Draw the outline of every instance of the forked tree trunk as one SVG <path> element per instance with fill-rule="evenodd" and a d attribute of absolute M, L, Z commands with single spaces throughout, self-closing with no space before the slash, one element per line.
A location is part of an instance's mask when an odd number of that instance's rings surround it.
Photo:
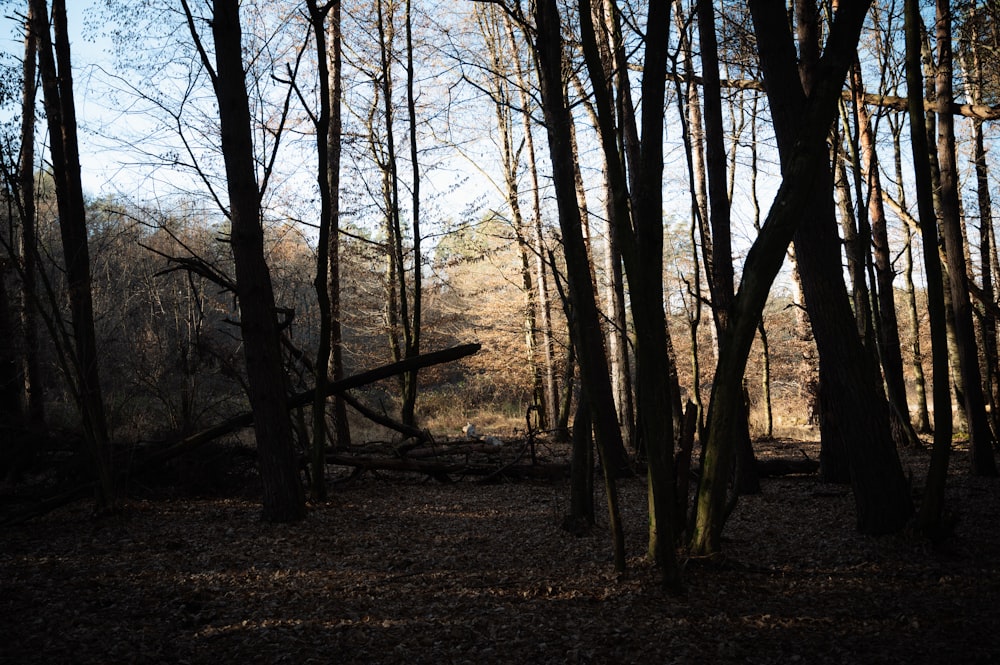
<path fill-rule="evenodd" d="M 879 376 L 875 349 L 864 347 L 853 324 L 854 319 L 843 282 L 829 161 L 820 164 L 821 184 L 813 193 L 813 214 L 806 217 L 796 232 L 795 243 L 807 306 L 820 357 L 821 425 L 832 438 L 831 442 L 845 449 L 855 498 L 858 529 L 868 533 L 884 533 L 901 529 L 912 512 L 909 491 L 890 432 L 888 406 Z M 814 56 L 809 53 L 818 47 L 818 21 L 813 0 L 800 0 L 796 3 L 801 58 L 798 70 L 802 83 L 801 88 L 791 76 L 767 77 L 768 67 L 764 66 L 780 155 L 785 156 L 796 140 L 797 118 L 814 85 Z M 758 12 L 754 3 L 754 19 L 773 20 L 778 14 Z"/>
<path fill-rule="evenodd" d="M 742 378 L 753 337 L 772 282 L 785 258 L 785 252 L 803 216 L 803 210 L 814 201 L 813 187 L 829 185 L 828 152 L 824 143 L 835 115 L 843 81 L 852 60 L 869 3 L 842 4 L 836 14 L 823 55 L 816 63 L 809 105 L 797 106 L 793 115 L 782 110 L 788 100 L 774 98 L 782 93 L 781 79 L 795 79 L 797 60 L 784 9 L 770 3 L 753 1 L 751 8 L 776 125 L 794 123 L 798 140 L 784 152 L 782 184 L 760 233 L 747 256 L 739 289 L 733 302 L 731 336 L 720 355 L 713 392 L 696 519 L 691 541 L 692 551 L 705 556 L 719 551 L 721 533 L 726 514 L 727 482 L 733 452 L 734 406 L 742 398 Z M 873 530 L 877 526 L 898 526 L 894 520 L 886 524 L 885 511 L 872 514 L 865 513 L 859 525 Z"/>
<path fill-rule="evenodd" d="M 662 271 L 663 231 L 662 227 L 663 107 L 671 3 L 662 0 L 650 3 L 647 18 L 642 84 L 643 109 L 640 136 L 631 107 L 633 103 L 627 89 L 619 91 L 618 109 L 625 121 L 616 129 L 615 108 L 589 0 L 580 0 L 579 9 L 584 56 L 592 84 L 600 129 L 599 135 L 608 169 L 609 195 L 612 199 L 613 223 L 622 251 L 625 270 L 629 282 L 635 336 L 637 412 L 638 432 L 648 460 L 649 553 L 662 573 L 664 586 L 673 590 L 680 587 L 680 572 L 674 551 L 677 532 L 676 479 L 673 472 L 674 436 L 680 429 L 683 416 L 674 380 L 664 381 L 673 369 L 663 304 Z M 626 165 L 618 147 L 620 139 L 630 160 L 631 188 L 626 183 Z"/>

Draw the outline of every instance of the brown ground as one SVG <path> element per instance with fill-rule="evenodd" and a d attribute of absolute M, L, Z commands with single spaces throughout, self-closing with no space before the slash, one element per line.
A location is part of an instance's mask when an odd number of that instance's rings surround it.
<path fill-rule="evenodd" d="M 645 506 L 644 481 L 635 478 L 621 483 L 630 557 L 628 574 L 620 580 L 612 572 L 605 515 L 592 535 L 574 538 L 557 528 L 568 502 L 565 482 L 526 482 L 485 485 L 466 480 L 449 485 L 398 475 L 368 476 L 338 488 L 329 504 L 314 506 L 303 524 L 279 526 L 260 523 L 257 503 L 243 499 L 132 500 L 121 517 L 91 520 L 85 503 L 67 507 L 24 525 L 0 531 L 0 663 L 651 663 L 1000 663 L 1000 481 L 968 478 L 964 452 L 954 458 L 949 505 L 961 515 L 954 538 L 939 548 L 909 536 L 865 537 L 853 531 L 853 504 L 847 488 L 824 486 L 811 476 L 765 480 L 763 495 L 742 500 L 727 528 L 726 563 L 687 562 L 685 595 L 676 598 L 660 592 L 655 571 L 643 559 Z M 785 442 L 760 451 L 794 457 L 802 444 Z M 924 454 L 906 459 L 921 485 Z"/>

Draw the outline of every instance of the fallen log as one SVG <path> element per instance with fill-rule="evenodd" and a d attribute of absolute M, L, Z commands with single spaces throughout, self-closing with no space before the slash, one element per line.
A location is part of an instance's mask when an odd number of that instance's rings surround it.
<path fill-rule="evenodd" d="M 754 465 L 760 478 L 770 478 L 794 475 L 808 475 L 816 473 L 819 468 L 819 461 L 806 457 L 800 458 L 779 458 L 757 459 Z M 699 477 L 701 472 L 700 466 L 692 466 L 690 472 L 693 477 Z"/>
<path fill-rule="evenodd" d="M 550 480 L 567 478 L 569 474 L 569 463 L 552 463 L 542 464 L 520 463 L 504 465 L 479 462 L 470 462 L 355 455 L 334 453 L 326 455 L 327 464 L 352 467 L 361 471 L 389 471 L 422 473 L 445 482 L 453 475 L 474 476 L 491 476 L 515 479 L 525 478 Z"/>
<path fill-rule="evenodd" d="M 773 458 L 769 459 L 758 459 L 756 463 L 757 472 L 760 477 L 777 477 L 791 475 L 803 475 L 816 473 L 819 468 L 819 461 L 808 458 Z"/>
<path fill-rule="evenodd" d="M 325 391 L 326 396 L 330 396 L 363 386 L 413 370 L 455 361 L 478 352 L 481 348 L 480 344 L 472 343 L 424 354 L 386 365 L 338 381 L 330 382 Z M 158 464 L 173 458 L 212 440 L 253 423 L 253 412 L 248 412 L 229 419 L 217 425 L 185 438 L 167 448 L 152 454 L 143 460 L 142 464 Z M 287 402 L 287 408 L 292 409 L 311 404 L 315 396 L 315 390 L 308 390 L 291 396 Z"/>
<path fill-rule="evenodd" d="M 116 464 L 118 481 L 150 470 L 197 448 L 213 440 L 253 423 L 253 412 L 240 414 L 158 450 L 149 453 L 138 460 L 116 460 L 124 463 Z M 420 355 L 373 369 L 329 384 L 324 392 L 329 396 L 360 387 L 413 370 L 450 362 L 475 354 L 482 348 L 479 343 L 471 343 Z M 18 524 L 67 504 L 87 494 L 95 485 L 89 480 L 44 500 L 26 510 L 1 520 L 2 525 Z M 287 401 L 288 410 L 311 404 L 315 395 L 315 390 L 308 390 L 291 396 Z"/>

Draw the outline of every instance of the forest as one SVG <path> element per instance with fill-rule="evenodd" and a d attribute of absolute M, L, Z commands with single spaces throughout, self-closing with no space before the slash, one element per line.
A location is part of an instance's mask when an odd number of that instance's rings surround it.
<path fill-rule="evenodd" d="M 995 599 L 1000 587 L 1000 346 L 1000 266 L 993 224 L 1000 108 L 1000 5 L 990 0 L 645 0 L 92 0 L 3 0 L 6 43 L 0 50 L 0 620 L 0 663 L 101 662 L 585 663 L 994 662 L 1000 650 Z"/>

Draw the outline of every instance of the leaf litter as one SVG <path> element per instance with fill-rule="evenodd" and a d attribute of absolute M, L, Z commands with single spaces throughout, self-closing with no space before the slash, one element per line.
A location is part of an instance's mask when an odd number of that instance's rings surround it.
<path fill-rule="evenodd" d="M 589 534 L 574 537 L 558 527 L 569 505 L 566 481 L 440 484 L 414 475 L 369 475 L 337 487 L 328 503 L 311 506 L 306 520 L 293 526 L 260 523 L 258 504 L 250 498 L 132 498 L 120 516 L 95 520 L 84 502 L 3 531 L 0 562 L 0 662 L 7 663 L 627 663 L 992 663 L 1000 657 L 1000 480 L 969 477 L 965 450 L 955 451 L 947 502 L 959 518 L 953 537 L 936 547 L 908 533 L 875 538 L 854 531 L 853 501 L 847 488 L 825 485 L 812 475 L 764 479 L 762 495 L 742 497 L 724 533 L 725 556 L 716 562 L 682 558 L 686 591 L 678 597 L 660 591 L 656 570 L 645 560 L 645 481 L 638 477 L 619 482 L 629 555 L 629 572 L 615 575 L 605 514 Z M 785 441 L 764 446 L 757 454 L 795 456 L 804 443 Z M 923 477 L 927 452 L 903 453 L 917 485 Z"/>

